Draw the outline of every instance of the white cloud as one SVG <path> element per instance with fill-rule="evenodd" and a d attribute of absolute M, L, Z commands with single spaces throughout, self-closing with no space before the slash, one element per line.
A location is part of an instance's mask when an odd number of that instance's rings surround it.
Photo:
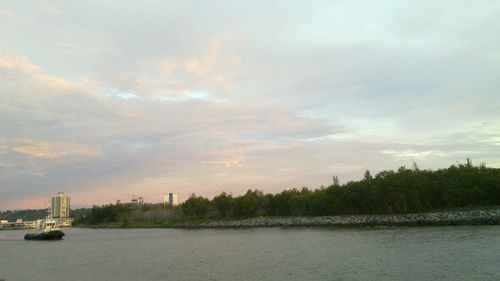
<path fill-rule="evenodd" d="M 7 148 L 7 144 L 5 140 L 1 138 L 0 139 L 0 154 L 4 153 L 4 152 Z"/>
<path fill-rule="evenodd" d="M 21 71 L 25 73 L 40 73 L 41 68 L 37 66 L 32 64 L 26 57 L 18 55 L 12 52 L 9 52 L 5 50 L 0 50 L 0 68 L 5 69 L 13 69 Z"/>
<path fill-rule="evenodd" d="M 15 12 L 9 9 L 1 9 L 0 12 L 0 22 L 2 22 L 9 25 L 26 24 L 30 24 L 31 20 L 27 18 L 22 16 Z"/>
<path fill-rule="evenodd" d="M 382 153 L 386 154 L 390 154 L 396 156 L 396 157 L 414 159 L 425 159 L 429 157 L 437 154 L 441 154 L 443 152 L 435 151 L 416 151 L 411 149 L 407 149 L 407 150 L 396 151 L 392 150 L 383 150 Z"/>
<path fill-rule="evenodd" d="M 66 188 L 77 193 L 84 203 L 92 202 L 92 196 L 100 187 L 102 196 L 111 198 L 122 190 L 163 194 L 162 183 L 178 190 L 209 195 L 224 189 L 235 192 L 246 187 L 260 187 L 273 191 L 296 185 L 318 186 L 329 183 L 333 172 L 345 180 L 361 177 L 363 170 L 394 168 L 418 160 L 420 166 L 442 167 L 469 157 L 497 166 L 500 111 L 499 88 L 498 16 L 500 5 L 479 3 L 432 3 L 428 2 L 363 4 L 352 2 L 298 2 L 283 4 L 272 2 L 226 2 L 222 9 L 219 4 L 176 2 L 135 3 L 131 1 L 117 5 L 113 2 L 100 3 L 98 10 L 91 2 L 61 2 L 57 6 L 42 2 L 34 6 L 20 2 L 7 3 L 0 13 L 0 41 L 5 43 L 0 54 L 0 148 L 2 167 L 0 171 L 0 204 L 7 194 L 14 199 L 45 195 L 53 189 Z"/>
<path fill-rule="evenodd" d="M 33 140 L 16 140 L 11 142 L 10 147 L 11 145 L 13 151 L 31 156 L 36 158 L 55 159 L 65 159 L 69 161 L 80 161 L 89 157 L 96 157 L 100 155 L 100 153 L 98 149 L 91 147 L 85 147 L 80 144 L 74 143 L 62 143 Z"/>

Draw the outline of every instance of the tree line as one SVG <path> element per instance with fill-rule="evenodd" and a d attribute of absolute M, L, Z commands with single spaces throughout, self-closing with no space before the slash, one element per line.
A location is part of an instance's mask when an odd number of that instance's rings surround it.
<path fill-rule="evenodd" d="M 161 220 L 219 218 L 236 218 L 262 216 L 322 216 L 352 214 L 388 214 L 429 211 L 443 209 L 491 206 L 500 205 L 500 169 L 487 167 L 483 165 L 474 166 L 468 158 L 466 163 L 453 165 L 448 168 L 436 170 L 420 170 L 416 164 L 411 168 L 402 167 L 395 171 L 383 171 L 373 176 L 368 170 L 361 181 L 351 181 L 341 185 L 335 175 L 333 185 L 312 190 L 305 187 L 288 189 L 276 194 L 264 194 L 260 189 L 248 190 L 244 195 L 233 197 L 230 193 L 222 192 L 211 200 L 194 194 L 181 205 L 170 209 L 160 204 L 146 204 L 138 209 L 126 204 L 112 204 L 99 207 L 95 206 L 88 212 L 77 219 L 76 223 L 94 224 L 121 221 L 126 223 L 130 220 Z"/>
<path fill-rule="evenodd" d="M 47 209 L 30 209 L 28 210 L 18 210 L 12 211 L 8 210 L 4 212 L 0 211 L 0 219 L 3 220 L 7 220 L 11 222 L 13 222 L 17 220 L 18 219 L 22 219 L 25 221 L 32 221 L 43 218 L 47 217 Z"/>
<path fill-rule="evenodd" d="M 4 211 L 0 211 L 0 220 L 7 220 L 13 222 L 18 219 L 22 219 L 25 221 L 34 221 L 38 219 L 43 219 L 47 217 L 49 212 L 47 209 L 28 209 L 24 210 L 13 210 L 15 211 L 8 210 Z M 79 217 L 83 214 L 88 213 L 90 209 L 86 208 L 81 208 L 79 209 L 71 209 L 69 214 L 73 217 Z"/>

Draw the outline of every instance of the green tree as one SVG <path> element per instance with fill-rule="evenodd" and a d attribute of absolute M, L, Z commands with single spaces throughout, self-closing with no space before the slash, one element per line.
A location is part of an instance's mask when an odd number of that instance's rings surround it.
<path fill-rule="evenodd" d="M 340 183 L 338 177 L 335 175 L 333 175 L 332 178 L 333 182 L 332 185 L 335 186 L 340 186 Z"/>
<path fill-rule="evenodd" d="M 213 198 L 212 203 L 216 210 L 218 211 L 220 216 L 225 217 L 229 216 L 231 213 L 233 205 L 233 200 L 232 195 L 225 193 L 227 192 L 222 192 L 221 194 Z"/>
<path fill-rule="evenodd" d="M 367 171 L 364 173 L 364 179 L 367 180 L 371 180 L 373 178 L 369 170 L 365 170 Z"/>
<path fill-rule="evenodd" d="M 193 193 L 188 200 L 185 201 L 182 205 L 182 212 L 188 216 L 195 217 L 205 217 L 209 208 L 210 204 L 209 200 L 200 196 L 197 197 L 194 193 Z"/>
<path fill-rule="evenodd" d="M 263 203 L 265 202 L 264 197 L 262 191 L 256 190 L 253 191 L 249 189 L 245 195 L 235 198 L 234 203 L 234 214 L 239 217 L 249 217 L 259 215 L 263 215 L 263 211 L 266 209 Z"/>

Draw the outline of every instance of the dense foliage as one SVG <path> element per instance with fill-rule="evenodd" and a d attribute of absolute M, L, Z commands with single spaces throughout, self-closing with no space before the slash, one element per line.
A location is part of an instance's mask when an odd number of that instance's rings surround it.
<path fill-rule="evenodd" d="M 16 210 L 12 211 L 8 210 L 3 212 L 0 211 L 0 220 L 7 220 L 13 222 L 18 219 L 22 219 L 25 221 L 34 221 L 34 220 L 46 218 L 48 214 L 48 209 L 29 209 L 27 210 Z M 90 211 L 90 209 L 82 208 L 80 209 L 70 210 L 71 217 L 80 217 L 84 214 Z"/>
<path fill-rule="evenodd" d="M 39 209 L 35 210 L 29 209 L 31 210 L 20 210 L 12 211 L 8 210 L 3 212 L 0 212 L 0 219 L 3 220 L 7 220 L 11 222 L 13 222 L 17 220 L 18 219 L 22 219 L 25 221 L 33 221 L 38 219 L 45 218 L 47 215 L 47 210 L 45 209 Z"/>
<path fill-rule="evenodd" d="M 429 210 L 500 205 L 500 169 L 488 168 L 483 165 L 474 167 L 469 160 L 465 163 L 434 171 L 418 169 L 416 163 L 412 169 L 402 167 L 395 171 L 383 171 L 373 177 L 369 171 L 365 172 L 363 180 L 340 185 L 336 177 L 332 186 L 311 190 L 306 188 L 285 190 L 277 194 L 265 194 L 258 190 L 248 190 L 244 195 L 236 197 L 224 192 L 210 200 L 199 196 L 193 195 L 180 206 L 171 210 L 161 217 L 156 215 L 157 219 L 211 218 L 269 216 L 312 216 L 354 214 L 368 214 L 377 213 L 384 214 L 431 211 Z M 145 214 L 149 212 L 149 219 L 153 218 L 157 211 L 168 207 L 160 205 L 145 205 L 139 210 L 134 210 L 132 205 L 122 204 L 120 205 L 108 205 L 101 207 L 94 207 L 88 215 L 80 218 L 77 222 L 91 224 L 119 221 L 127 222 L 131 218 L 131 214 Z"/>

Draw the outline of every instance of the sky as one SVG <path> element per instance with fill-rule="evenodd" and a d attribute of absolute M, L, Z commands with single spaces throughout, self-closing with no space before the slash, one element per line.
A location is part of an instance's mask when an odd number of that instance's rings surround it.
<path fill-rule="evenodd" d="M 332 184 L 332 175 L 337 175 L 341 182 L 360 179 L 367 168 L 373 173 L 415 163 L 424 169 L 444 168 L 470 157 L 474 163 L 500 168 L 500 1 L 137 1 L 17 1 L 1 0 L 0 5 L 0 209 L 44 208 L 50 196 L 60 191 L 70 195 L 74 207 L 130 200 L 133 193 L 149 202 L 160 202 L 164 192 L 178 192 L 182 201 L 192 193 L 210 198 L 224 191 L 239 195 L 252 188 L 272 193 L 295 187 L 317 188 Z"/>

